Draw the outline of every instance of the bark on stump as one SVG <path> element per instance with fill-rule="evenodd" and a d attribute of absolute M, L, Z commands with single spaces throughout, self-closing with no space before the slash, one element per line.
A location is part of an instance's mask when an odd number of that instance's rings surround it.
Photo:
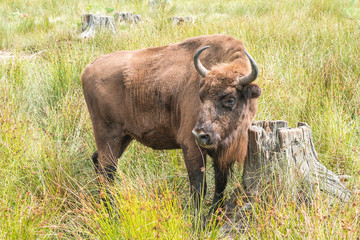
<path fill-rule="evenodd" d="M 298 123 L 298 128 L 288 128 L 288 123 L 285 121 L 255 121 L 249 129 L 248 154 L 244 164 L 242 184 L 243 189 L 237 188 L 225 205 L 224 210 L 224 214 L 230 224 L 224 225 L 222 230 L 227 231 L 230 229 L 234 230 L 234 224 L 236 231 L 246 226 L 248 222 L 248 215 L 244 212 L 251 212 L 253 199 L 259 196 L 262 191 L 272 184 L 284 186 L 289 190 L 292 197 L 299 201 L 304 201 L 310 203 L 314 195 L 320 192 L 327 194 L 332 202 L 337 199 L 341 201 L 346 202 L 350 200 L 352 194 L 342 182 L 339 177 L 320 163 L 317 153 L 314 147 L 314 143 L 309 126 L 305 123 Z M 241 204 L 244 198 L 248 200 L 246 204 Z"/>
<path fill-rule="evenodd" d="M 83 15 L 83 21 L 82 32 L 80 36 L 80 38 L 91 38 L 95 36 L 96 32 L 100 31 L 101 30 L 108 30 L 115 34 L 115 22 L 113 17 L 88 13 Z"/>

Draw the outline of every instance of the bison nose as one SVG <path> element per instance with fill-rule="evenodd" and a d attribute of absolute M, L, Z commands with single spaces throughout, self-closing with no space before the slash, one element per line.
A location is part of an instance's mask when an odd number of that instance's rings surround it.
<path fill-rule="evenodd" d="M 201 131 L 198 133 L 197 131 L 193 130 L 192 133 L 194 136 L 196 141 L 200 144 L 204 146 L 209 145 L 210 145 L 210 138 L 209 134 L 204 133 L 206 132 Z"/>

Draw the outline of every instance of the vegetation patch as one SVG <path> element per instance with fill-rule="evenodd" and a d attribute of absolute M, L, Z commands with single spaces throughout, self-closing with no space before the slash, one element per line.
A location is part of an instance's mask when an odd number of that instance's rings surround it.
<path fill-rule="evenodd" d="M 359 235 L 359 196 L 356 191 L 360 188 L 360 115 L 359 46 L 360 2 L 351 0 L 256 1 L 230 0 L 219 3 L 202 0 L 142 1 L 105 1 L 94 0 L 88 3 L 68 0 L 48 1 L 2 0 L 0 6 L 0 239 L 198 239 L 219 239 L 229 237 L 241 239 L 356 239 Z M 220 232 L 221 220 L 215 216 L 205 229 L 201 227 L 201 218 L 194 217 L 186 171 L 180 150 L 155 151 L 133 142 L 119 161 L 117 182 L 113 188 L 115 202 L 108 212 L 99 200 L 102 193 L 97 187 L 91 156 L 95 149 L 94 137 L 79 78 L 84 67 L 100 55 L 121 50 L 131 50 L 176 43 L 190 37 L 219 33 L 229 34 L 242 41 L 258 64 L 260 73 L 256 83 L 264 90 L 259 100 L 258 120 L 287 120 L 292 127 L 298 122 L 306 122 L 310 125 L 319 159 L 326 167 L 337 174 L 353 176 L 345 185 L 356 194 L 349 203 L 330 204 L 326 197 L 319 195 L 311 205 L 300 205 L 283 191 L 272 185 L 265 189 L 255 204 L 249 225 L 241 232 Z M 83 13 L 111 15 L 117 12 L 131 12 L 141 15 L 141 22 L 133 25 L 119 25 L 115 34 L 98 34 L 92 39 L 79 39 Z M 210 207 L 213 190 L 213 172 L 208 167 L 207 174 L 209 189 L 201 215 L 206 215 Z M 178 16 L 192 16 L 195 24 L 174 24 L 168 20 Z M 241 179 L 241 170 L 235 169 L 227 195 Z"/>

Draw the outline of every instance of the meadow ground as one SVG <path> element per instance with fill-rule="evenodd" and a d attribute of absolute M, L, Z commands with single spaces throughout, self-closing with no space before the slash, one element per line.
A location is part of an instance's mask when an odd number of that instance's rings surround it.
<path fill-rule="evenodd" d="M 360 25 L 360 2 L 353 0 L 303 0 L 299 1 L 231 0 L 222 1 L 156 0 L 154 7 L 149 7 L 148 1 L 135 0 L 131 1 L 100 0 L 84 1 L 58 0 L 1 0 L 0 5 L 0 221 L 0 239 L 217 239 L 226 237 L 214 225 L 202 230 L 192 218 L 187 175 L 180 151 L 153 151 L 134 141 L 119 162 L 113 213 L 105 211 L 99 201 L 94 172 L 90 157 L 95 149 L 90 120 L 84 100 L 79 77 L 83 68 L 97 56 L 119 50 L 129 50 L 175 43 L 194 36 L 221 33 L 231 35 L 242 41 L 259 65 L 260 73 L 257 83 L 264 91 L 259 101 L 258 120 L 287 120 L 292 127 L 299 121 L 307 122 L 311 127 L 320 159 L 332 171 L 353 176 L 346 184 L 352 190 L 360 189 Z M 241 239 L 359 239 L 360 196 L 355 194 L 350 203 L 330 206 L 327 198 L 319 195 L 311 206 L 298 206 L 286 191 L 280 191 L 275 194 L 264 193 L 254 209 L 254 218 L 249 229 L 235 237 Z M 117 24 L 117 34 L 102 34 L 92 39 L 79 39 L 82 14 L 88 12 L 112 15 L 123 10 L 142 15 L 142 21 L 137 25 Z M 173 25 L 169 19 L 174 16 L 193 16 L 196 24 Z M 212 173 L 209 167 L 208 174 L 209 188 L 204 211 L 208 210 L 213 188 Z M 238 169 L 232 179 L 228 192 L 242 179 Z"/>

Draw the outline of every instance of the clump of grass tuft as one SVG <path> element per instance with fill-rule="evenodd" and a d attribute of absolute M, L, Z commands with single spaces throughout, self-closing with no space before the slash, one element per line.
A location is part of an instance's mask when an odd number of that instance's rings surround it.
<path fill-rule="evenodd" d="M 293 198 L 286 194 L 267 195 L 266 201 L 257 201 L 254 206 L 253 221 L 247 232 L 251 238 L 260 239 L 264 239 L 282 238 L 287 239 L 291 238 L 296 239 L 336 239 L 340 236 L 348 238 L 356 238 L 359 234 L 358 226 L 359 222 L 357 216 L 359 212 L 358 200 L 359 196 L 356 195 L 349 203 L 340 203 L 320 194 L 315 195 L 310 204 L 300 203 Z"/>

